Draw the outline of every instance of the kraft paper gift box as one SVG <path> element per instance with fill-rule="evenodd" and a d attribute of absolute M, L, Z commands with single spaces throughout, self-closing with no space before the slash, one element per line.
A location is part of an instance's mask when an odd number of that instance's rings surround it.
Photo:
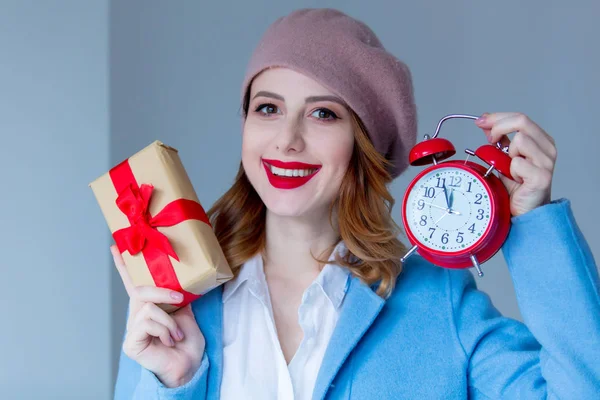
<path fill-rule="evenodd" d="M 150 285 L 172 289 L 184 294 L 184 300 L 176 305 L 158 304 L 165 312 L 172 312 L 231 279 L 233 275 L 204 210 L 201 205 L 176 150 L 156 140 L 90 184 L 115 241 L 123 257 L 128 272 L 135 286 Z"/>

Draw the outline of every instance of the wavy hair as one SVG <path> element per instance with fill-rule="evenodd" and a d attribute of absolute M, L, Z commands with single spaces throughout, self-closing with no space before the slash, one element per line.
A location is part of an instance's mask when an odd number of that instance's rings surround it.
<path fill-rule="evenodd" d="M 392 218 L 391 211 L 395 202 L 386 186 L 392 181 L 388 171 L 389 161 L 376 150 L 369 138 L 366 129 L 360 119 L 353 111 L 349 110 L 352 117 L 355 143 L 349 166 L 342 180 L 338 197 L 331 203 L 329 211 L 329 220 L 332 225 L 334 211 L 337 211 L 338 244 L 342 239 L 348 251 L 342 256 L 337 253 L 334 262 L 349 269 L 352 275 L 358 277 L 369 286 L 379 282 L 376 294 L 387 299 L 394 289 L 396 280 L 402 269 L 400 259 L 407 249 L 397 237 L 401 230 Z M 266 207 L 248 179 L 241 162 L 232 187 L 219 198 L 207 212 L 217 238 L 235 276 L 245 261 L 266 249 L 265 221 L 266 217 Z M 243 104 L 243 118 L 247 117 L 249 102 L 249 89 Z M 326 265 L 329 259 L 320 259 L 313 256 L 314 260 Z M 326 250 L 325 254 L 330 255 L 337 243 Z"/>

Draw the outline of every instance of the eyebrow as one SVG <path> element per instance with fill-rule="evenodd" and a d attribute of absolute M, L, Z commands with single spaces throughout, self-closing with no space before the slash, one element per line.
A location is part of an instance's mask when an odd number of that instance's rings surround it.
<path fill-rule="evenodd" d="M 321 101 L 329 101 L 337 103 L 346 108 L 348 108 L 347 104 L 343 100 L 336 96 L 328 95 L 323 95 L 321 96 L 310 96 L 305 99 L 305 104 Z M 284 97 L 275 93 L 267 91 L 259 91 L 253 98 L 253 99 L 260 96 L 272 98 L 282 101 L 285 101 Z"/>

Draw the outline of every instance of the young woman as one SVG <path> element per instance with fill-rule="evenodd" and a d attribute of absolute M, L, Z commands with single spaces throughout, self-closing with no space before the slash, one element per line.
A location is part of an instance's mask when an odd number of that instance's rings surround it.
<path fill-rule="evenodd" d="M 381 399 L 538 398 L 590 399 L 600 393 L 600 310 L 598 274 L 590 249 L 577 226 L 567 199 L 551 201 L 551 182 L 556 159 L 554 139 L 522 113 L 487 113 L 476 122 L 490 141 L 508 143 L 507 133 L 516 132 L 510 146 L 512 180 L 502 179 L 511 196 L 512 228 L 503 248 L 525 324 L 500 315 L 466 270 L 451 270 L 434 266 L 416 254 L 402 264 L 399 260 L 406 251 L 390 212 L 394 202 L 386 186 L 407 167 L 408 152 L 416 140 L 416 114 L 410 73 L 406 65 L 386 52 L 373 32 L 362 23 L 336 10 L 306 8 L 279 19 L 268 29 L 252 57 L 242 89 L 243 119 L 242 163 L 232 188 L 209 210 L 214 229 L 236 277 L 170 316 L 157 307 L 156 303 L 179 303 L 179 294 L 155 287 L 132 287 L 117 250 L 111 249 L 131 299 L 115 394 L 115 399 Z"/>

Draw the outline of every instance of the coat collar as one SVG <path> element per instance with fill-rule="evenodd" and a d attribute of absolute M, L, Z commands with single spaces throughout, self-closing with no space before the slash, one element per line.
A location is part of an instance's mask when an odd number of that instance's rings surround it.
<path fill-rule="evenodd" d="M 220 286 L 210 291 L 192 303 L 192 310 L 202 333 L 204 334 L 206 345 L 205 350 L 210 361 L 210 371 L 207 384 L 208 388 L 209 400 L 211 393 L 215 395 L 215 399 L 219 399 L 220 388 L 223 366 L 223 331 L 222 327 L 223 321 L 223 308 L 222 297 L 223 285 Z"/>
<path fill-rule="evenodd" d="M 372 324 L 386 302 L 357 277 L 350 277 L 349 285 L 337 324 L 331 337 L 318 374 L 313 393 L 313 399 L 323 399 L 338 372 L 350 353 Z"/>

